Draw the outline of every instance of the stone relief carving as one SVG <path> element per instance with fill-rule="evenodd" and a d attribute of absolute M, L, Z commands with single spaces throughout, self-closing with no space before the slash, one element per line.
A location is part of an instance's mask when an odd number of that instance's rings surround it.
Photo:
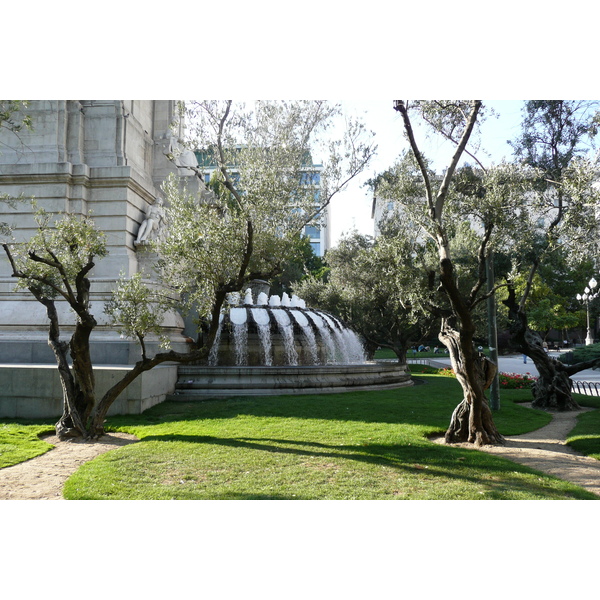
<path fill-rule="evenodd" d="M 134 245 L 135 246 L 141 245 L 159 237 L 165 218 L 165 212 L 163 206 L 163 200 L 159 197 L 154 204 L 150 206 L 146 214 L 146 217 L 140 226 Z"/>

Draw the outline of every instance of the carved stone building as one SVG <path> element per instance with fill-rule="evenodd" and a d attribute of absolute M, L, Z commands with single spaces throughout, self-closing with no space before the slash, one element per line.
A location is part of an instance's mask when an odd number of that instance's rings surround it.
<path fill-rule="evenodd" d="M 196 178 L 190 170 L 176 167 L 166 156 L 177 146 L 178 131 L 172 131 L 178 102 L 170 100 L 40 100 L 31 102 L 27 112 L 32 118 L 33 129 L 16 134 L 0 127 L 0 193 L 14 196 L 35 197 L 40 206 L 51 212 L 84 214 L 91 213 L 99 229 L 106 233 L 109 255 L 98 261 L 92 275 L 92 308 L 99 325 L 92 337 L 92 356 L 96 364 L 130 364 L 139 359 L 139 349 L 135 344 L 122 339 L 108 325 L 102 308 L 120 274 L 130 276 L 142 269 L 151 258 L 144 247 L 133 244 L 146 214 L 160 196 L 160 187 L 166 176 L 173 170 L 190 177 L 188 188 L 193 189 Z M 47 343 L 47 319 L 44 308 L 27 292 L 14 293 L 15 281 L 6 257 L 0 257 L 0 363 L 54 363 L 54 357 Z M 0 202 L 0 221 L 16 226 L 16 236 L 26 240 L 32 233 L 35 225 L 29 204 L 25 203 L 13 209 Z M 170 314 L 163 324 L 176 349 L 184 348 L 183 322 L 177 314 Z M 74 322 L 67 305 L 62 307 L 61 322 Z"/>

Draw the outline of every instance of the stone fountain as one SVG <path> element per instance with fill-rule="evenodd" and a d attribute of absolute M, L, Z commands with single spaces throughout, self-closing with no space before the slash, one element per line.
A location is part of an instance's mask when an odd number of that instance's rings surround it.
<path fill-rule="evenodd" d="M 406 365 L 368 362 L 361 342 L 357 334 L 337 317 L 324 311 L 306 307 L 305 302 L 294 295 L 271 296 L 255 287 L 246 290 L 243 299 L 239 293 L 228 295 L 229 306 L 221 315 L 219 329 L 206 366 L 180 366 L 176 393 L 169 398 L 174 400 L 241 395 L 254 395 L 330 393 L 358 390 L 395 388 L 413 384 Z"/>

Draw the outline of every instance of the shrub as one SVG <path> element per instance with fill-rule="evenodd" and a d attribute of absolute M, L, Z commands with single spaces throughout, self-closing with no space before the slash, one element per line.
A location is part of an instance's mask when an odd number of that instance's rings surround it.
<path fill-rule="evenodd" d="M 510 373 L 499 373 L 499 384 L 501 389 L 528 389 L 537 379 L 537 377 L 533 376 L 529 373 L 524 374 Z"/>
<path fill-rule="evenodd" d="M 437 374 L 447 377 L 456 377 L 455 373 L 454 373 L 453 369 L 448 367 L 449 368 L 440 369 Z"/>
<path fill-rule="evenodd" d="M 565 364 L 573 364 L 589 360 L 600 358 L 600 343 L 578 348 L 560 355 L 558 359 Z"/>
<path fill-rule="evenodd" d="M 526 389 L 530 388 L 532 383 L 536 381 L 537 377 L 533 376 L 529 373 L 523 375 L 515 373 L 499 373 L 499 384 L 501 389 Z M 452 368 L 447 368 L 438 370 L 438 374 L 447 377 L 456 377 L 456 376 Z"/>

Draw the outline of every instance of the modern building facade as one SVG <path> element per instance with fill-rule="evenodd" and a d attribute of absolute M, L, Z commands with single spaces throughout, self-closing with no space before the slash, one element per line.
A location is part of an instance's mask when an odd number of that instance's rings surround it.
<path fill-rule="evenodd" d="M 304 230 L 305 235 L 309 238 L 311 245 L 316 255 L 322 257 L 330 247 L 329 220 L 329 214 L 327 209 L 324 209 L 321 216 L 319 225 L 314 225 L 306 226 Z M 305 170 L 303 171 L 301 184 L 314 190 L 315 198 L 315 204 L 319 202 L 321 187 L 321 173 L 324 165 L 313 163 L 312 157 L 308 156 Z M 217 167 L 214 158 L 211 153 L 204 150 L 197 150 L 195 153 L 199 170 L 207 184 Z"/>

